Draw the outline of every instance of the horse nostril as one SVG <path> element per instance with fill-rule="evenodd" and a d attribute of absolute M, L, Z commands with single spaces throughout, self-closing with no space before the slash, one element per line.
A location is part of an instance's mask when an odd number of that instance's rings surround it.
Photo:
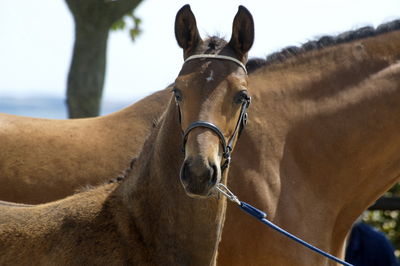
<path fill-rule="evenodd" d="M 188 178 L 190 175 L 190 171 L 188 165 L 189 163 L 188 162 L 184 162 L 184 163 L 181 168 L 180 175 L 181 181 L 185 184 L 189 183 L 188 182 Z"/>
<path fill-rule="evenodd" d="M 217 167 L 213 164 L 211 166 L 210 173 L 211 179 L 209 181 L 209 185 L 212 186 L 216 185 L 216 184 L 218 181 L 218 171 Z"/>

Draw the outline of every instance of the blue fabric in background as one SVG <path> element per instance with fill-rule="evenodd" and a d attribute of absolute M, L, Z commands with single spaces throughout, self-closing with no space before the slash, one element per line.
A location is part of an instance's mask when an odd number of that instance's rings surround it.
<path fill-rule="evenodd" d="M 350 236 L 349 243 L 347 247 L 345 260 L 355 266 L 398 266 L 399 264 L 394 254 L 394 249 L 391 243 L 383 233 L 378 231 L 371 226 L 361 222 L 359 222 L 354 225 Z"/>

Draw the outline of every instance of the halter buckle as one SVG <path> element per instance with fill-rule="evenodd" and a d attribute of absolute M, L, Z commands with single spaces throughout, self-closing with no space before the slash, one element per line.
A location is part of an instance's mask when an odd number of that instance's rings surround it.
<path fill-rule="evenodd" d="M 224 152 L 223 156 L 225 159 L 229 159 L 230 161 L 230 156 L 232 151 L 232 147 L 228 146 L 226 146 L 226 150 Z"/>

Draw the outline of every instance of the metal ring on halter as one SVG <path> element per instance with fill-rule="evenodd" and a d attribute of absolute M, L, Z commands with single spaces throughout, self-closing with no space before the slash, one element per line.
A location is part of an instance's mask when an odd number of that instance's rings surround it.
<path fill-rule="evenodd" d="M 228 189 L 228 187 L 221 183 L 218 183 L 215 188 L 216 189 L 221 193 L 226 196 L 229 200 L 239 205 L 241 204 L 241 203 L 237 196 Z"/>

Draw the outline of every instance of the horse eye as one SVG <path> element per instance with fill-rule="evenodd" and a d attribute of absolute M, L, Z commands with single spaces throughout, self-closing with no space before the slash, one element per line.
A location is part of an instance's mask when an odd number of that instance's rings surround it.
<path fill-rule="evenodd" d="M 180 90 L 176 88 L 175 88 L 171 91 L 173 91 L 176 101 L 182 101 L 182 94 Z"/>
<path fill-rule="evenodd" d="M 234 101 L 236 104 L 240 104 L 248 100 L 249 98 L 248 93 L 247 95 L 247 91 L 243 90 L 243 91 L 238 92 L 235 97 L 234 100 Z"/>

